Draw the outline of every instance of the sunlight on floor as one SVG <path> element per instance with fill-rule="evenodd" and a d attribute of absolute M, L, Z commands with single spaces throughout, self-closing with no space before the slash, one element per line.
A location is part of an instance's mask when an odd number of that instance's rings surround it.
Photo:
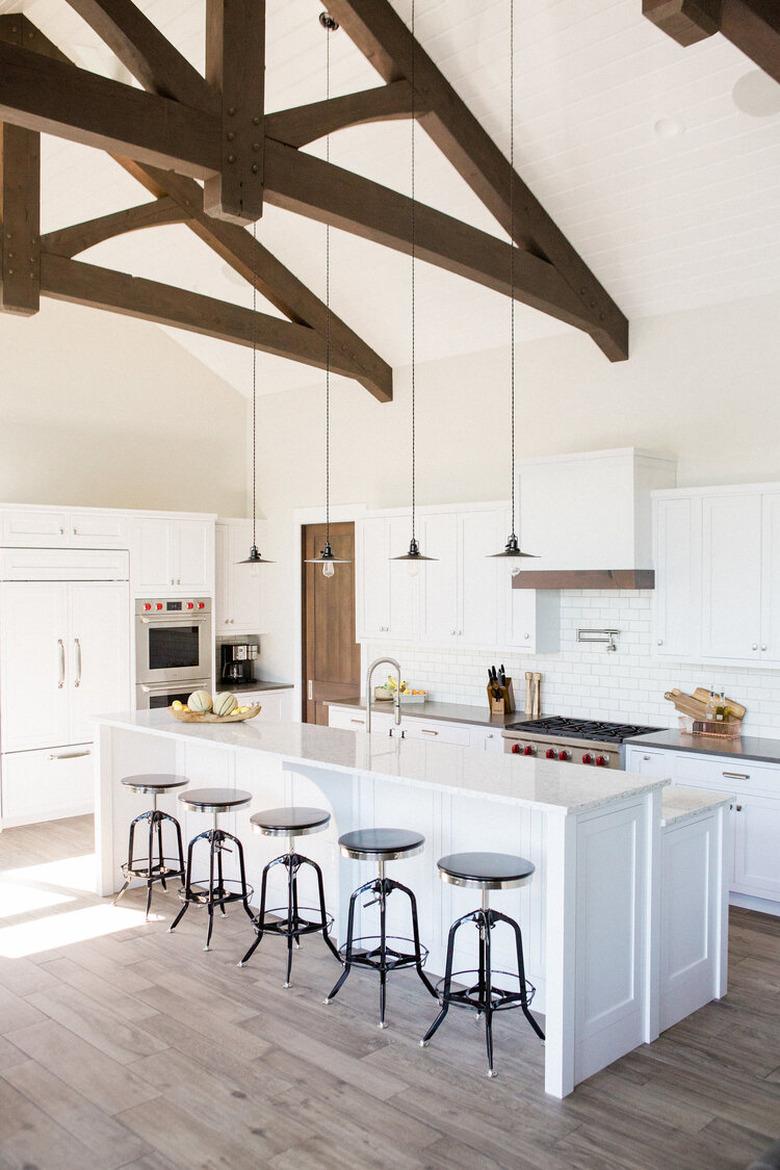
<path fill-rule="evenodd" d="M 93 893 L 96 889 L 96 858 L 94 852 L 39 864 L 0 871 L 0 883 L 7 879 L 35 884 L 40 883 L 50 886 Z"/>
<path fill-rule="evenodd" d="M 0 919 L 7 918 L 33 911 L 75 901 L 74 896 L 16 882 L 0 880 Z"/>
<path fill-rule="evenodd" d="M 19 958 L 101 937 L 143 925 L 145 918 L 143 911 L 106 904 L 88 907 L 70 912 L 48 915 L 26 923 L 0 928 L 0 957 Z"/>

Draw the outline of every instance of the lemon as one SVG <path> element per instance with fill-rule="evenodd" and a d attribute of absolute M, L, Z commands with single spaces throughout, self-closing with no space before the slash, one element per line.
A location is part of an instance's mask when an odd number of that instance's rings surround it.
<path fill-rule="evenodd" d="M 174 700 L 172 704 L 172 708 L 177 711 L 181 711 L 184 710 L 184 706 L 180 700 Z"/>

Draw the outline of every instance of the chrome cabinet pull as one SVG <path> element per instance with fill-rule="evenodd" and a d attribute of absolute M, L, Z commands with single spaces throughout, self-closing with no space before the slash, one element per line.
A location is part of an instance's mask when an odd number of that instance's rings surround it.
<path fill-rule="evenodd" d="M 422 728 L 420 732 L 424 735 L 429 735 L 438 736 L 439 732 L 435 730 L 431 729 Z"/>
<path fill-rule="evenodd" d="M 752 645 L 752 649 L 755 651 L 758 650 L 758 643 L 753 643 Z"/>
<path fill-rule="evenodd" d="M 740 773 L 735 772 L 723 771 L 721 775 L 725 778 L 733 779 L 742 780 L 746 781 L 750 779 L 750 774 Z"/>
<path fill-rule="evenodd" d="M 65 682 L 65 651 L 63 639 L 58 639 L 57 641 L 59 662 L 59 672 L 58 689 L 63 689 Z"/>
<path fill-rule="evenodd" d="M 91 750 L 86 750 L 84 751 L 60 754 L 54 753 L 49 753 L 48 759 L 52 761 L 64 761 L 87 757 L 91 756 Z"/>
<path fill-rule="evenodd" d="M 79 638 L 74 638 L 74 644 L 76 659 L 76 675 L 74 681 L 74 687 L 78 688 L 81 682 L 82 668 L 82 651 Z"/>
<path fill-rule="evenodd" d="M 761 650 L 763 651 L 767 651 L 768 647 L 767 644 L 762 644 L 761 646 Z"/>
<path fill-rule="evenodd" d="M 350 722 L 355 724 L 364 725 L 365 725 L 365 719 L 353 718 L 351 718 Z"/>

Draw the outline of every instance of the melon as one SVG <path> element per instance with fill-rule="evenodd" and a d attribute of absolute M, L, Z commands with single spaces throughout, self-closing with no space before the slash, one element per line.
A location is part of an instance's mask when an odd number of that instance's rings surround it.
<path fill-rule="evenodd" d="M 199 690 L 192 693 L 189 697 L 187 704 L 191 712 L 198 713 L 208 713 L 212 708 L 212 697 L 206 690 Z"/>
<path fill-rule="evenodd" d="M 215 715 L 224 717 L 231 714 L 239 706 L 235 696 L 232 693 L 226 692 L 216 694 L 213 704 L 213 711 Z"/>

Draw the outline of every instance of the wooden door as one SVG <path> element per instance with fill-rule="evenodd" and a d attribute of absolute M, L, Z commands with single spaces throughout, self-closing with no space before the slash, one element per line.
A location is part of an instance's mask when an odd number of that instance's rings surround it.
<path fill-rule="evenodd" d="M 335 556 L 349 560 L 349 564 L 336 565 L 334 575 L 326 579 L 319 565 L 303 563 L 302 569 L 303 637 L 303 721 L 327 725 L 329 711 L 322 700 L 351 698 L 360 695 L 360 648 L 355 639 L 355 535 L 353 522 L 330 525 L 330 540 Z M 308 525 L 302 529 L 303 561 L 318 556 L 325 542 L 325 525 Z"/>

